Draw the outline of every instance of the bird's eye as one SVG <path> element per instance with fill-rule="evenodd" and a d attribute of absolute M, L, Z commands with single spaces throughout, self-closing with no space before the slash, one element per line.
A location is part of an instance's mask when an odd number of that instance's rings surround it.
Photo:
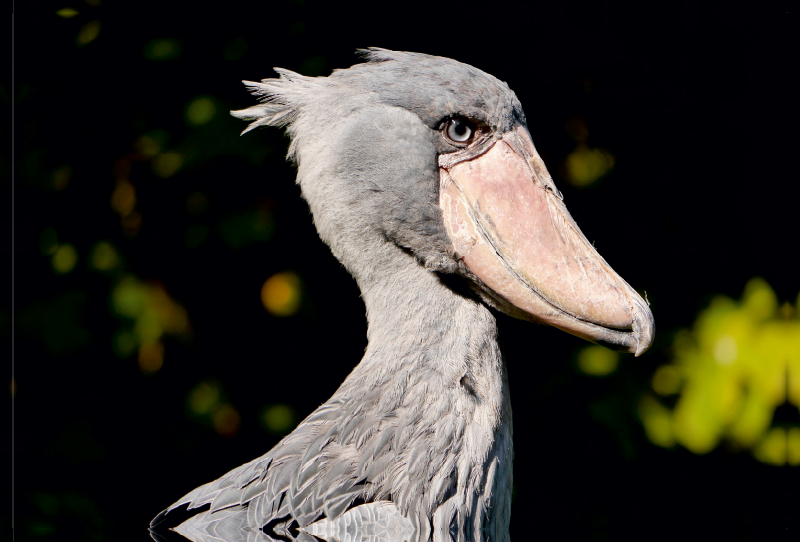
<path fill-rule="evenodd" d="M 448 121 L 444 131 L 445 131 L 446 137 L 453 142 L 462 144 L 470 142 L 473 138 L 476 131 L 476 127 L 474 123 L 466 119 L 460 118 L 453 118 Z"/>

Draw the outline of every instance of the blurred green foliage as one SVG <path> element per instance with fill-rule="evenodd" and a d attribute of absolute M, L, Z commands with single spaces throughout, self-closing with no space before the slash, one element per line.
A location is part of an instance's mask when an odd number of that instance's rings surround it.
<path fill-rule="evenodd" d="M 611 172 L 615 164 L 615 157 L 608 151 L 603 149 L 590 147 L 587 143 L 589 131 L 586 121 L 582 118 L 576 116 L 569 119 L 565 124 L 565 130 L 576 144 L 575 149 L 566 156 L 562 168 L 565 180 L 573 186 L 579 188 L 583 188 L 593 184 Z"/>
<path fill-rule="evenodd" d="M 76 38 L 76 44 L 78 47 L 87 45 L 96 39 L 100 33 L 102 26 L 102 22 L 99 20 L 92 20 L 83 25 L 79 31 Z"/>
<path fill-rule="evenodd" d="M 679 332 L 674 341 L 672 362 L 657 369 L 652 379 L 652 393 L 645 394 L 640 405 L 640 415 L 649 439 L 659 446 L 670 447 L 677 443 L 698 454 L 707 453 L 724 441 L 752 452 L 757 459 L 766 463 L 800 465 L 800 332 L 800 297 L 794 307 L 789 302 L 780 304 L 774 292 L 762 278 L 749 281 L 739 302 L 723 296 L 716 297 L 699 316 L 692 329 Z M 789 421 L 773 419 L 778 408 L 786 408 L 793 413 Z"/>
<path fill-rule="evenodd" d="M 185 338 L 189 336 L 191 331 L 188 316 L 184 308 L 171 298 L 162 285 L 155 283 L 146 283 L 128 274 L 117 282 L 111 293 L 112 307 L 115 313 L 129 321 L 130 325 L 125 326 L 117 332 L 114 342 L 115 353 L 121 357 L 127 357 L 137 350 L 139 366 L 144 374 L 153 374 L 162 368 L 164 355 L 162 339 L 166 335 L 173 335 Z"/>
<path fill-rule="evenodd" d="M 230 402 L 228 402 L 219 382 L 213 379 L 208 379 L 199 383 L 192 389 L 187 397 L 187 404 L 190 414 L 196 419 L 211 427 L 220 435 L 224 437 L 232 437 L 238 433 L 241 422 L 240 415 Z"/>
<path fill-rule="evenodd" d="M 609 152 L 602 149 L 594 149 L 581 145 L 566 157 L 566 166 L 567 178 L 574 186 L 581 187 L 588 186 L 604 176 L 614 167 L 615 162 L 614 158 Z"/>
<path fill-rule="evenodd" d="M 207 123 L 213 119 L 217 112 L 217 107 L 213 99 L 207 96 L 202 96 L 194 99 L 187 105 L 185 116 L 187 124 L 194 126 L 199 126 Z"/>
<path fill-rule="evenodd" d="M 282 404 L 274 404 L 266 407 L 262 410 L 261 421 L 263 426 L 268 432 L 278 435 L 284 435 L 290 432 L 296 426 L 296 415 L 294 410 L 290 405 Z"/>
<path fill-rule="evenodd" d="M 594 376 L 606 376 L 614 372 L 617 368 L 619 361 L 619 354 L 605 347 L 597 345 L 594 345 L 582 348 L 578 355 L 578 366 L 583 373 Z"/>
<path fill-rule="evenodd" d="M 187 12 L 186 6 L 85 0 L 77 4 L 45 7 L 46 17 L 17 18 L 15 232 L 17 372 L 9 388 L 17 406 L 25 454 L 18 454 L 19 534 L 33 539 L 107 539 L 142 525 L 177 494 L 268 449 L 337 386 L 363 352 L 363 308 L 353 283 L 317 238 L 294 181 L 295 171 L 283 161 L 287 143 L 278 130 L 262 130 L 239 139 L 243 126 L 226 112 L 254 104 L 238 81 L 270 76 L 273 64 L 314 76 L 354 63 L 353 48 L 371 45 L 413 49 L 458 58 L 508 81 L 525 106 L 534 140 L 582 227 L 592 229 L 611 263 L 625 262 L 631 247 L 649 247 L 622 276 L 662 297 L 654 305 L 659 341 L 644 358 L 634 359 L 545 330 L 518 327 L 519 343 L 509 349 L 510 366 L 516 425 L 515 510 L 535 510 L 559 532 L 590 522 L 593 539 L 625 540 L 607 533 L 652 510 L 661 522 L 665 509 L 652 501 L 688 503 L 689 494 L 667 501 L 661 482 L 646 484 L 671 469 L 698 477 L 718 467 L 703 497 L 704 522 L 715 499 L 738 516 L 753 509 L 739 494 L 735 506 L 725 500 L 726 460 L 736 456 L 735 472 L 759 481 L 772 469 L 742 454 L 770 464 L 796 464 L 800 451 L 796 357 L 797 305 L 779 304 L 763 282 L 754 282 L 741 301 L 719 298 L 672 345 L 662 339 L 691 320 L 695 302 L 711 291 L 734 292 L 748 277 L 765 273 L 780 293 L 796 287 L 796 274 L 775 257 L 774 234 L 750 245 L 741 241 L 756 225 L 769 222 L 771 231 L 791 232 L 797 218 L 772 206 L 749 207 L 753 177 L 783 178 L 776 157 L 791 155 L 780 99 L 773 75 L 787 73 L 775 51 L 748 46 L 727 59 L 701 44 L 722 43 L 728 55 L 732 42 L 708 38 L 718 15 L 681 54 L 672 39 L 680 25 L 696 16 L 657 14 L 667 31 L 645 47 L 620 47 L 595 32 L 631 39 L 626 18 L 601 5 L 584 18 L 573 7 L 561 22 L 495 46 L 443 39 L 437 31 L 407 47 L 408 29 L 418 27 L 420 12 L 399 9 L 393 19 L 364 29 L 349 10 L 298 0 L 270 3 L 268 25 L 253 4 Z M 557 41 L 562 51 L 538 56 L 536 70 L 509 51 L 536 51 L 538 38 L 543 51 Z M 754 102 L 748 80 L 771 93 L 755 114 L 730 104 Z M 530 363 L 531 336 L 537 337 L 536 354 L 556 363 Z M 111 479 L 124 483 L 125 502 L 111 496 Z M 0 327 L 11 330 L 12 310 L 1 309 Z M 1 84 L 0 99 L 11 106 L 12 86 Z M 780 494 L 775 484 L 757 489 L 758 497 Z M 749 221 L 729 219 L 747 204 Z M 645 481 L 631 493 L 626 475 Z M 560 4 L 535 5 L 536 17 Z M 738 35 L 754 36 L 750 19 L 743 32 L 730 25 Z M 579 377 L 566 362 L 573 348 Z M 709 80 L 723 81 L 721 91 L 709 91 Z M 618 466 L 637 457 L 637 471 Z M 774 126 L 754 125 L 755 119 L 775 119 Z M 643 213 L 647 227 L 629 227 Z M 654 59 L 653 44 L 667 52 Z M 710 128 L 689 130 L 701 120 Z M 678 445 L 704 456 L 680 453 Z"/>
<path fill-rule="evenodd" d="M 145 46 L 144 55 L 149 60 L 158 61 L 171 60 L 179 57 L 183 48 L 182 42 L 178 39 L 172 38 L 159 38 L 149 41 Z"/>
<path fill-rule="evenodd" d="M 69 19 L 74 17 L 80 13 L 76 9 L 69 7 L 64 7 L 55 12 L 60 17 Z"/>

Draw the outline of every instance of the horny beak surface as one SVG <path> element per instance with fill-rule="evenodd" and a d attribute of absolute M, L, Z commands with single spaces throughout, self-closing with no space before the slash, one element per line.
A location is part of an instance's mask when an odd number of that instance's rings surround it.
<path fill-rule="evenodd" d="M 456 255 L 478 279 L 499 308 L 510 305 L 519 310 L 508 311 L 513 315 L 548 324 L 588 340 L 640 355 L 651 345 L 654 334 L 654 320 L 647 303 L 605 261 L 583 235 L 564 205 L 561 197 L 536 150 L 525 126 L 519 126 L 505 134 L 480 156 L 452 163 L 440 159 L 440 203 L 446 228 Z"/>

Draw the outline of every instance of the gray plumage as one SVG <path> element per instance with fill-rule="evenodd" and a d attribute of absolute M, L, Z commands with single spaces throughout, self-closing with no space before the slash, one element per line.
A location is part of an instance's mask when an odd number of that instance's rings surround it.
<path fill-rule="evenodd" d="M 172 510 L 184 506 L 191 510 L 209 505 L 177 530 L 193 540 L 234 539 L 259 542 L 273 535 L 307 541 L 310 534 L 326 534 L 339 541 L 369 540 L 369 531 L 387 518 L 405 518 L 411 530 L 381 531 L 379 541 L 509 541 L 512 479 L 512 425 L 507 376 L 498 344 L 495 318 L 480 297 L 446 278 L 460 275 L 480 284 L 454 253 L 443 224 L 439 201 L 439 157 L 458 149 L 441 136 L 441 121 L 455 115 L 473 118 L 500 135 L 526 123 L 520 104 L 506 84 L 481 71 L 449 59 L 419 54 L 373 49 L 365 52 L 368 62 L 316 79 L 276 68 L 281 78 L 245 83 L 262 103 L 232 115 L 252 122 L 245 132 L 260 126 L 284 126 L 292 139 L 288 157 L 298 165 L 297 181 L 310 207 L 318 233 L 357 281 L 366 305 L 369 343 L 363 358 L 334 395 L 267 454 L 182 497 L 153 521 L 157 524 Z M 373 528 L 356 536 L 352 529 L 360 523 Z"/>
<path fill-rule="evenodd" d="M 335 519 L 324 518 L 301 530 L 329 542 L 408 542 L 414 534 L 412 523 L 402 515 L 394 504 L 388 501 L 380 501 L 364 504 L 352 508 Z"/>

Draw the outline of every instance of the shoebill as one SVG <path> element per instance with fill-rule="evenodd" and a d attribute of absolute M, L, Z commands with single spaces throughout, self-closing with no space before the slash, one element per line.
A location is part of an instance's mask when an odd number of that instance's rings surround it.
<path fill-rule="evenodd" d="M 512 477 L 512 425 L 508 378 L 498 343 L 495 310 L 532 322 L 548 324 L 584 339 L 639 355 L 651 345 L 655 325 L 647 303 L 607 264 L 577 227 L 532 141 L 520 102 L 504 81 L 449 58 L 371 48 L 364 52 L 367 61 L 325 77 L 308 77 L 278 68 L 279 78 L 245 83 L 261 103 L 231 114 L 251 122 L 245 132 L 264 126 L 284 127 L 291 139 L 288 156 L 297 166 L 297 180 L 321 238 L 356 280 L 366 306 L 369 342 L 364 356 L 335 394 L 268 453 L 183 496 L 153 521 L 155 531 L 177 508 L 197 513 L 174 530 L 193 540 L 258 540 L 509 541 Z"/>

